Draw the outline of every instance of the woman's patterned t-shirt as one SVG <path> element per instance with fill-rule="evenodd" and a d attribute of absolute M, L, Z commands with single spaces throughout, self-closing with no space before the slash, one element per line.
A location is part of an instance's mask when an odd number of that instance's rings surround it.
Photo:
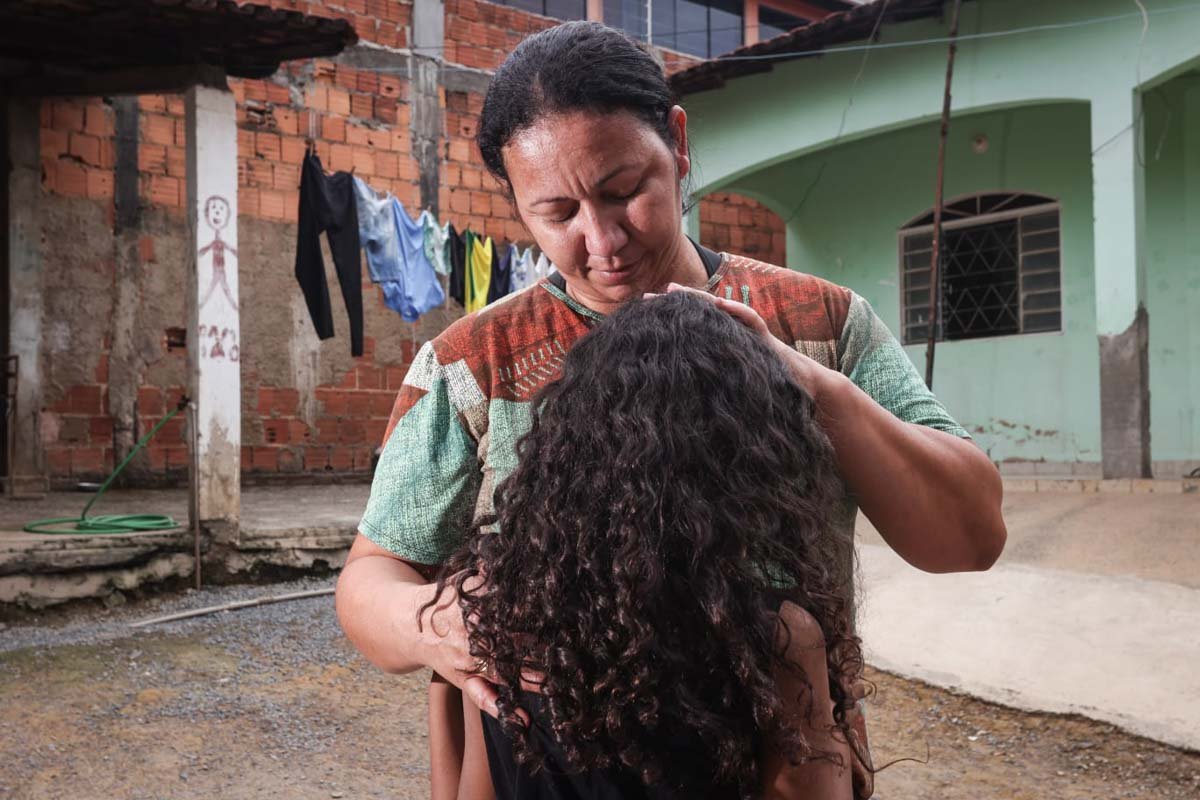
<path fill-rule="evenodd" d="M 491 512 L 494 488 L 516 467 L 516 443 L 531 427 L 531 399 L 543 385 L 558 378 L 566 352 L 601 316 L 570 299 L 546 279 L 537 284 L 457 321 L 420 350 L 397 397 L 360 530 L 368 539 L 405 560 L 424 565 L 439 564 L 455 551 L 475 520 Z M 706 287 L 710 292 L 748 304 L 762 316 L 773 335 L 830 369 L 838 370 L 899 419 L 964 437 L 968 436 L 930 392 L 894 337 L 861 296 L 816 277 L 725 253 Z M 849 509 L 844 521 L 851 536 L 855 509 Z"/>

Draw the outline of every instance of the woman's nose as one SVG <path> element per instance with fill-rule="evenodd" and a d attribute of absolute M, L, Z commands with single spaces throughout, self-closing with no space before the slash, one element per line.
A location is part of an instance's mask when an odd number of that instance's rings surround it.
<path fill-rule="evenodd" d="M 583 228 L 583 233 L 589 256 L 597 258 L 611 258 L 617 255 L 627 242 L 629 238 L 622 224 L 623 216 L 614 210 L 601 209 L 591 206 L 585 206 L 579 215 Z"/>

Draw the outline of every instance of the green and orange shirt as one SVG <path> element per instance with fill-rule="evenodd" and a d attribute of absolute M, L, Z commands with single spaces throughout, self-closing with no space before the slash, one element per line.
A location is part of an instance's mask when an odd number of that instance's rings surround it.
<path fill-rule="evenodd" d="M 397 397 L 360 530 L 371 541 L 406 560 L 425 565 L 439 564 L 455 551 L 476 520 L 492 511 L 494 488 L 516 468 L 516 443 L 531 427 L 531 400 L 541 387 L 559 377 L 566 352 L 603 316 L 573 301 L 555 282 L 545 280 L 481 310 L 464 316 L 420 349 Z M 717 265 L 705 287 L 712 293 L 739 300 L 757 310 L 775 336 L 829 368 L 841 371 L 878 403 L 903 420 L 968 437 L 927 388 L 897 341 L 864 299 L 849 290 L 805 274 L 735 255 L 707 253 Z M 845 518 L 852 531 L 854 515 Z"/>

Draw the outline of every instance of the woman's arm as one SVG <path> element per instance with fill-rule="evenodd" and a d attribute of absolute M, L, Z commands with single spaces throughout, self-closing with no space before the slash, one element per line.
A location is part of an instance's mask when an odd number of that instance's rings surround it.
<path fill-rule="evenodd" d="M 931 572 L 987 570 L 1001 555 L 1007 536 L 1001 512 L 1002 486 L 999 473 L 983 451 L 971 441 L 921 425 L 904 422 L 876 402 L 847 377 L 823 366 L 781 343 L 777 350 L 801 379 L 817 404 L 819 419 L 834 448 L 840 472 L 855 495 L 861 509 L 891 547 L 914 567 Z"/>
<path fill-rule="evenodd" d="M 467 635 L 454 589 L 448 586 L 437 605 L 423 612 L 418 626 L 418 611 L 434 597 L 436 587 L 415 567 L 359 534 L 354 541 L 339 579 L 336 594 L 336 610 L 342 628 L 355 647 L 372 663 L 390 673 L 406 673 L 427 666 L 462 690 L 476 706 L 495 716 L 496 691 L 483 677 L 466 675 L 476 664 L 468 652 Z"/>
<path fill-rule="evenodd" d="M 854 756 L 844 736 L 835 725 L 829 686 L 825 644 L 819 625 L 811 615 L 791 603 L 785 603 L 780 611 L 779 644 L 786 647 L 784 658 L 801 669 L 809 684 L 805 683 L 801 675 L 783 665 L 776 665 L 775 672 L 776 682 L 791 718 L 813 750 L 825 756 L 799 763 L 792 763 L 790 756 L 771 746 L 761 755 L 762 797 L 766 800 L 853 800 L 851 763 Z"/>
<path fill-rule="evenodd" d="M 1002 552 L 1007 536 L 1001 512 L 1002 485 L 998 471 L 982 450 L 968 440 L 920 425 L 904 422 L 862 391 L 847 377 L 814 361 L 774 337 L 761 317 L 749 305 L 698 292 L 763 337 L 789 366 L 802 386 L 815 398 L 821 422 L 835 449 L 838 466 L 859 505 L 890 547 L 916 568 L 934 573 L 989 569 Z"/>

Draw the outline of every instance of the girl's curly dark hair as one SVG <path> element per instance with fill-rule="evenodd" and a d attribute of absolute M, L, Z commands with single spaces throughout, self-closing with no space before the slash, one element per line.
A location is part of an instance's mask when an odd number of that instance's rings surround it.
<path fill-rule="evenodd" d="M 519 466 L 496 492 L 496 524 L 481 528 L 446 565 L 438 591 L 454 584 L 468 625 L 471 654 L 486 660 L 499 683 L 501 721 L 521 761 L 535 768 L 542 762 L 517 713 L 522 676 L 539 675 L 545 722 L 574 769 L 628 769 L 648 783 L 672 785 L 666 745 L 684 735 L 711 756 L 712 780 L 750 797 L 758 791 L 758 757 L 766 740 L 795 759 L 820 758 L 784 712 L 797 699 L 781 697 L 771 670 L 784 662 L 778 636 L 778 610 L 787 599 L 814 615 L 825 636 L 835 720 L 842 729 L 855 702 L 848 689 L 861 672 L 861 648 L 851 630 L 850 541 L 834 522 L 844 499 L 830 444 L 816 422 L 813 399 L 795 382 L 784 363 L 757 336 L 702 298 L 675 293 L 624 305 L 576 344 L 566 358 L 562 378 L 545 388 L 535 401 L 532 429 L 518 444 Z"/>

